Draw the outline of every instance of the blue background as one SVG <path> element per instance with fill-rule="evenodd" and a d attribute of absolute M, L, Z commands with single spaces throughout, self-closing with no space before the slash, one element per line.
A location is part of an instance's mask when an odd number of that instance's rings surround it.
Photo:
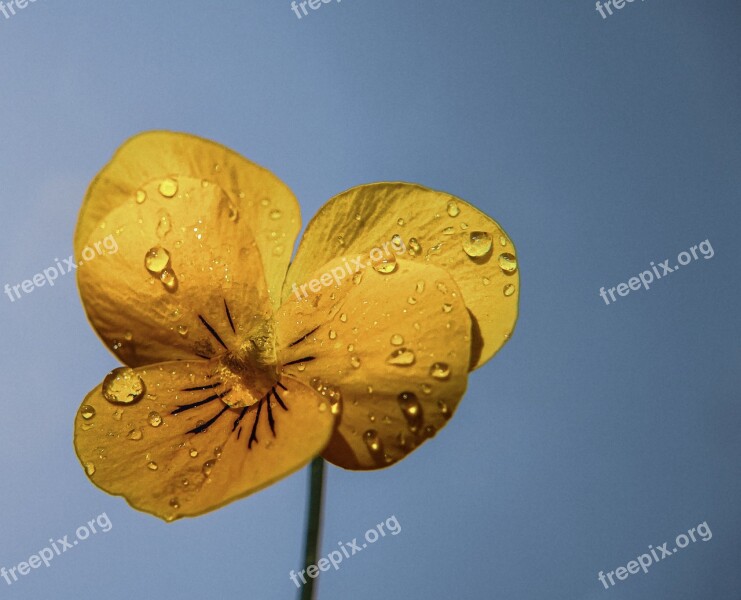
<path fill-rule="evenodd" d="M 394 514 L 403 528 L 320 578 L 319 598 L 696 599 L 738 600 L 741 589 L 741 471 L 740 346 L 741 10 L 737 0 L 635 2 L 603 20 L 590 0 L 563 2 L 344 0 L 297 19 L 287 1 L 96 2 L 39 0 L 10 19 L 0 18 L 0 201 L 2 205 L 0 285 L 18 283 L 71 253 L 72 230 L 86 185 L 125 138 L 149 128 L 184 130 L 217 140 L 276 172 L 299 196 L 305 223 L 329 197 L 353 185 L 380 180 L 406 180 L 449 191 L 479 206 L 501 223 L 517 244 L 522 281 L 520 317 L 514 337 L 495 359 L 470 377 L 468 394 L 454 418 L 434 441 L 395 467 L 370 474 L 328 469 L 324 554 Z M 113 523 L 110 533 L 96 536 L 9 587 L 0 579 L 0 597 L 105 599 L 294 598 L 288 570 L 300 569 L 306 493 L 306 471 L 212 514 L 167 525 L 90 486 L 72 451 L 72 421 L 82 398 L 117 363 L 87 325 L 71 274 L 12 303 L 1 295 L 2 344 L 0 440 L 0 566 L 10 567 L 105 510 Z M 607 307 L 597 293 L 709 238 L 715 254 Z M 710 542 L 698 542 L 606 591 L 596 578 L 705 520 L 714 534 Z"/>

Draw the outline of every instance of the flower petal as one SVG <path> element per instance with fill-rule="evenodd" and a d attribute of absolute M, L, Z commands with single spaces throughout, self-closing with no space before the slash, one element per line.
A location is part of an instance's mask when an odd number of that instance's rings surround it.
<path fill-rule="evenodd" d="M 326 404 L 316 393 L 296 381 L 279 383 L 259 402 L 243 408 L 233 408 L 224 403 L 234 399 L 228 383 L 219 376 L 217 361 L 178 361 L 134 369 L 117 369 L 87 396 L 75 420 L 75 447 L 78 456 L 92 482 L 108 493 L 124 496 L 131 506 L 169 521 L 210 511 L 259 490 L 302 467 L 323 449 L 332 431 L 333 417 Z"/>
<path fill-rule="evenodd" d="M 495 221 L 468 203 L 449 194 L 406 183 L 374 183 L 353 188 L 331 199 L 309 223 L 287 277 L 283 292 L 284 301 L 290 296 L 292 284 L 308 281 L 310 273 L 340 254 L 355 256 L 389 243 L 395 235 L 400 236 L 408 257 L 417 262 L 433 264 L 448 271 L 460 287 L 466 304 L 473 317 L 472 369 L 479 367 L 496 353 L 509 338 L 514 328 L 518 310 L 519 279 L 514 244 Z"/>
<path fill-rule="evenodd" d="M 238 212 L 239 218 L 250 226 L 263 258 L 265 275 L 275 306 L 280 303 L 279 295 L 296 237 L 301 226 L 299 206 L 291 190 L 269 171 L 249 161 L 233 151 L 214 142 L 188 134 L 165 131 L 148 131 L 133 137 L 120 147 L 110 162 L 104 167 L 91 184 L 80 212 L 74 243 L 75 253 L 78 257 L 100 224 L 114 208 L 133 203 L 137 197 L 145 203 L 160 196 L 156 186 L 169 178 L 190 177 L 221 188 Z"/>
<path fill-rule="evenodd" d="M 327 264 L 312 277 L 321 280 L 321 273 L 338 273 L 345 268 L 345 278 L 305 297 L 292 294 L 277 313 L 278 351 L 284 374 L 305 382 L 328 399 L 333 413 L 338 417 L 337 428 L 323 456 L 334 464 L 351 469 L 377 469 L 400 460 L 443 427 L 454 412 L 466 388 L 470 355 L 471 320 L 458 287 L 446 272 L 432 264 L 400 258 L 393 262 L 379 264 L 380 273 L 370 266 L 350 277 L 342 259 Z"/>
<path fill-rule="evenodd" d="M 90 260 L 81 262 L 77 272 L 80 292 L 86 312 L 94 328 L 123 363 L 134 366 L 176 359 L 209 358 L 239 346 L 248 338 L 262 335 L 261 330 L 267 327 L 272 312 L 262 268 L 262 258 L 246 220 L 234 216 L 229 198 L 216 186 L 202 187 L 201 180 L 181 177 L 176 180 L 179 197 L 168 198 L 160 195 L 156 180 L 142 187 L 149 199 L 139 205 L 134 198 L 112 210 L 90 236 L 87 248 L 94 248 L 103 239 L 115 242 L 116 252 L 99 256 L 93 251 Z"/>

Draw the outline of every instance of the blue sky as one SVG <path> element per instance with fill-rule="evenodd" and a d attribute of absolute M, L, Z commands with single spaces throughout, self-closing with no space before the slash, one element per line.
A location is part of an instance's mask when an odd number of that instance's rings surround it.
<path fill-rule="evenodd" d="M 223 143 L 276 173 L 298 195 L 305 223 L 330 196 L 360 183 L 397 180 L 416 182 L 463 197 L 498 220 L 517 245 L 522 283 L 519 324 L 509 345 L 470 378 L 468 391 L 454 418 L 433 442 L 389 470 L 360 474 L 329 467 L 323 554 L 395 514 L 402 530 L 321 577 L 319 598 L 592 598 L 737 600 L 741 577 L 739 358 L 741 135 L 740 8 L 732 1 L 633 2 L 604 20 L 591 1 L 557 2 L 350 0 L 329 3 L 299 20 L 286 1 L 129 3 L 39 0 L 0 22 L 0 197 L 3 209 L 1 285 L 18 283 L 72 253 L 72 233 L 86 185 L 125 139 L 147 128 L 188 131 Z M 262 492 L 198 519 L 166 525 L 97 490 L 86 481 L 72 450 L 72 421 L 81 400 L 117 362 L 88 327 L 71 274 L 12 303 L 1 296 L 3 406 L 0 442 L 0 566 L 10 567 L 105 511 L 113 525 L 9 587 L 0 579 L 1 597 L 31 599 L 73 595 L 78 598 L 293 598 L 296 593 L 287 573 L 301 564 L 307 473 L 299 473 Z M 597 578 L 705 521 L 714 535 L 605 590 Z M 598 289 L 615 285 L 708 239 L 715 253 L 606 306 Z"/>

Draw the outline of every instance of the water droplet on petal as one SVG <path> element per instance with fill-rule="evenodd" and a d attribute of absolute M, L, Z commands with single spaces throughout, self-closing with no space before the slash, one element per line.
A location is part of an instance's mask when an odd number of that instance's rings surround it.
<path fill-rule="evenodd" d="M 499 238 L 500 245 L 504 247 L 505 246 L 507 245 L 507 240 L 504 235 L 500 235 Z"/>
<path fill-rule="evenodd" d="M 455 231 L 454 227 L 447 227 L 442 231 L 443 235 L 453 235 Z"/>
<path fill-rule="evenodd" d="M 373 260 L 372 263 L 374 270 L 382 274 L 390 274 L 397 270 L 398 266 L 395 256 L 393 255 L 383 257 L 379 260 Z"/>
<path fill-rule="evenodd" d="M 454 200 L 450 200 L 447 205 L 447 211 L 448 215 L 452 217 L 456 217 L 460 214 L 460 210 L 457 204 Z"/>
<path fill-rule="evenodd" d="M 165 269 L 160 275 L 160 280 L 167 291 L 172 292 L 176 291 L 178 286 L 178 280 L 174 272 L 170 269 Z"/>
<path fill-rule="evenodd" d="M 151 461 L 147 463 L 147 468 L 150 470 L 155 471 L 159 468 L 156 462 L 152 461 Z"/>
<path fill-rule="evenodd" d="M 432 388 L 429 384 L 423 383 L 420 387 L 425 394 L 431 394 L 432 390 Z"/>
<path fill-rule="evenodd" d="M 158 427 L 162 424 L 163 420 L 160 414 L 155 411 L 149 412 L 148 418 L 149 424 L 153 427 Z"/>
<path fill-rule="evenodd" d="M 383 447 L 382 442 L 378 435 L 376 431 L 371 429 L 366 431 L 363 435 L 364 440 L 371 454 L 378 458 L 383 452 Z"/>
<path fill-rule="evenodd" d="M 353 275 L 352 280 L 353 284 L 358 285 L 362 280 L 362 272 L 357 272 Z"/>
<path fill-rule="evenodd" d="M 169 502 L 170 507 L 171 507 L 174 509 L 178 509 L 180 506 L 179 502 L 177 498 L 172 498 Z"/>
<path fill-rule="evenodd" d="M 407 299 L 408 304 L 413 305 L 417 303 L 417 301 L 415 297 L 411 296 Z"/>
<path fill-rule="evenodd" d="M 483 283 L 483 285 L 488 286 L 491 282 L 491 280 L 487 277 L 483 277 L 482 281 Z"/>
<path fill-rule="evenodd" d="M 160 194 L 165 197 L 170 198 L 174 197 L 178 190 L 178 185 L 177 181 L 171 178 L 166 178 L 161 182 L 159 186 L 159 190 Z"/>
<path fill-rule="evenodd" d="M 442 308 L 443 312 L 448 313 L 450 313 L 452 310 L 452 305 L 448 303 L 444 303 L 442 306 Z"/>
<path fill-rule="evenodd" d="M 352 367 L 357 369 L 361 366 L 361 362 L 358 356 L 357 355 L 353 355 L 350 360 Z"/>
<path fill-rule="evenodd" d="M 430 368 L 430 374 L 433 378 L 440 379 L 447 379 L 450 375 L 450 371 L 449 366 L 445 363 L 439 362 L 435 362 Z"/>
<path fill-rule="evenodd" d="M 127 437 L 129 440 L 136 441 L 140 441 L 143 437 L 143 433 L 141 429 L 133 429 L 128 432 Z"/>
<path fill-rule="evenodd" d="M 90 420 L 95 416 L 96 412 L 94 407 L 89 405 L 83 405 L 80 409 L 80 416 L 85 420 Z"/>
<path fill-rule="evenodd" d="M 492 246 L 492 238 L 490 234 L 486 232 L 476 231 L 472 231 L 463 243 L 463 248 L 465 252 L 469 257 L 476 258 L 484 257 L 491 252 Z"/>
<path fill-rule="evenodd" d="M 221 458 L 223 451 L 221 447 L 220 446 L 216 446 L 214 450 L 214 455 L 217 459 L 220 458 Z"/>
<path fill-rule="evenodd" d="M 106 377 L 103 382 L 102 391 L 104 398 L 110 402 L 121 404 L 130 404 L 140 399 L 145 391 L 145 386 L 143 380 L 133 369 L 126 367 L 123 367 L 112 370 Z"/>
<path fill-rule="evenodd" d="M 411 432 L 416 432 L 421 424 L 422 420 L 422 407 L 416 395 L 411 392 L 404 392 L 398 395 L 399 406 Z"/>
<path fill-rule="evenodd" d="M 328 333 L 328 337 L 333 340 L 336 339 L 337 335 L 336 331 L 332 329 L 330 329 Z"/>
<path fill-rule="evenodd" d="M 178 333 L 183 337 L 187 336 L 188 332 L 189 331 L 187 326 L 185 325 L 179 325 L 177 328 Z"/>
<path fill-rule="evenodd" d="M 282 214 L 282 212 L 278 209 L 274 209 L 270 211 L 269 215 L 272 220 L 277 220 L 281 218 Z"/>
<path fill-rule="evenodd" d="M 167 250 L 159 246 L 150 249 L 145 256 L 145 268 L 153 275 L 159 275 L 170 265 L 170 255 Z"/>
<path fill-rule="evenodd" d="M 214 466 L 215 466 L 216 462 L 217 461 L 212 460 L 208 460 L 203 464 L 202 471 L 203 475 L 209 478 L 211 474 Z"/>
<path fill-rule="evenodd" d="M 198 451 L 194 448 L 189 451 L 189 453 L 190 457 L 195 458 L 198 456 Z"/>
<path fill-rule="evenodd" d="M 445 418 L 447 419 L 451 416 L 449 407 L 448 406 L 444 400 L 438 400 L 437 405 L 441 415 Z"/>
<path fill-rule="evenodd" d="M 513 295 L 515 291 L 515 286 L 512 284 L 506 284 L 503 289 L 503 292 L 506 297 L 509 297 Z"/>
<path fill-rule="evenodd" d="M 95 474 L 96 470 L 95 464 L 91 462 L 86 462 L 84 466 L 86 472 L 88 476 L 91 476 Z"/>
<path fill-rule="evenodd" d="M 405 220 L 402 218 L 398 218 L 397 222 L 398 226 L 404 226 L 405 224 Z"/>
<path fill-rule="evenodd" d="M 342 313 L 340 316 L 340 321 L 344 323 L 347 322 L 347 315 L 346 313 Z"/>
<path fill-rule="evenodd" d="M 136 194 L 136 201 L 138 204 L 142 204 L 147 198 L 147 194 L 143 190 L 139 190 Z"/>
<path fill-rule="evenodd" d="M 417 238 L 413 237 L 409 241 L 409 252 L 410 256 L 415 256 L 421 252 L 422 248 Z"/>
<path fill-rule="evenodd" d="M 123 414 L 123 410 L 119 408 L 114 411 L 112 415 L 114 420 L 119 421 L 121 420 Z"/>
<path fill-rule="evenodd" d="M 399 366 L 408 366 L 414 364 L 416 357 L 413 351 L 406 348 L 399 348 L 391 353 L 386 362 L 389 364 Z"/>
<path fill-rule="evenodd" d="M 390 339 L 390 343 L 393 345 L 398 346 L 403 345 L 404 341 L 403 337 L 399 334 L 393 334 Z"/>
<path fill-rule="evenodd" d="M 517 268 L 517 261 L 515 256 L 510 253 L 501 253 L 498 259 L 498 262 L 500 267 L 505 274 L 512 274 L 516 272 Z"/>
<path fill-rule="evenodd" d="M 162 239 L 171 231 L 172 227 L 169 214 L 163 212 L 159 215 L 159 219 L 156 228 L 156 233 L 159 238 Z"/>

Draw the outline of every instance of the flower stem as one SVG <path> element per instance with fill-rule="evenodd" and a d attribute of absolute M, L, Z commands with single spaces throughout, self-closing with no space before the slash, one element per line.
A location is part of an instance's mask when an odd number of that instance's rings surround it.
<path fill-rule="evenodd" d="M 317 457 L 311 462 L 309 492 L 309 503 L 308 507 L 304 559 L 304 566 L 316 565 L 321 535 L 322 508 L 324 481 L 324 461 L 322 457 Z M 314 586 L 316 579 L 309 577 L 300 594 L 300 600 L 314 600 Z"/>

